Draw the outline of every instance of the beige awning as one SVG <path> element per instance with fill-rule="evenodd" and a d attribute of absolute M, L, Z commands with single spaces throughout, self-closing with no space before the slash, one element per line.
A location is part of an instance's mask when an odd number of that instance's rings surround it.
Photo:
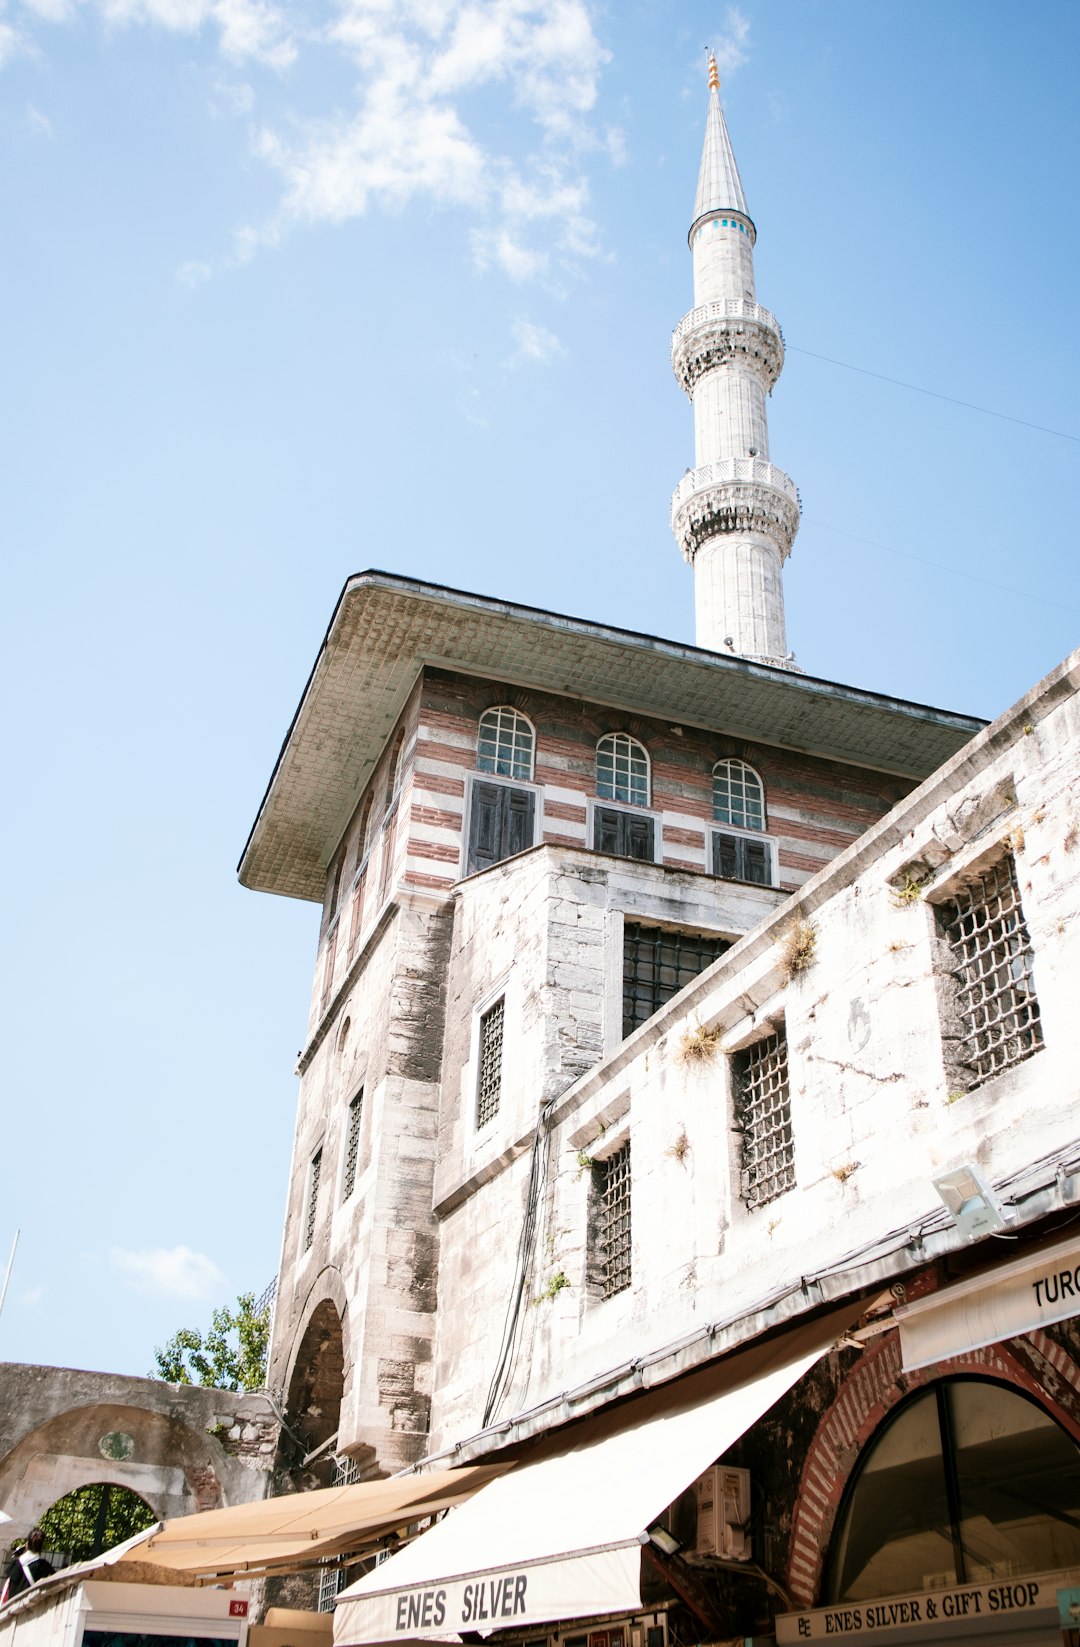
<path fill-rule="evenodd" d="M 132 1544 L 114 1565 L 148 1564 L 210 1581 L 228 1577 L 304 1571 L 334 1556 L 373 1554 L 390 1534 L 403 1533 L 407 1525 L 462 1502 L 512 1464 L 468 1466 L 296 1494 L 171 1519 Z"/>

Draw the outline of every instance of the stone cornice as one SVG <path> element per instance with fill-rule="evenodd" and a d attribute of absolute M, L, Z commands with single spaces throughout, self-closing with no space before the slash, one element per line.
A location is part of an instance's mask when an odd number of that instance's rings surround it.
<path fill-rule="evenodd" d="M 716 368 L 733 367 L 747 371 L 754 375 L 767 392 L 773 388 L 783 367 L 784 349 L 781 332 L 773 316 L 757 304 L 729 302 L 704 305 L 687 316 L 673 334 L 671 360 L 675 377 L 688 396 L 692 397 L 695 386 L 704 374 Z"/>
<path fill-rule="evenodd" d="M 673 534 L 691 566 L 701 545 L 717 536 L 732 534 L 765 538 L 775 545 L 783 560 L 789 555 L 800 521 L 800 505 L 797 492 L 789 477 L 774 466 L 759 460 L 742 459 L 706 465 L 688 473 L 673 495 L 671 521 Z"/>

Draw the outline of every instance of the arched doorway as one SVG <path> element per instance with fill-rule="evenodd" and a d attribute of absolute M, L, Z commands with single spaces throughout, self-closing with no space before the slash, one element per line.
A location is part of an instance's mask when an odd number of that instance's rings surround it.
<path fill-rule="evenodd" d="M 76 1488 L 52 1504 L 41 1518 L 39 1524 L 45 1537 L 45 1549 L 62 1558 L 64 1566 L 91 1559 L 155 1524 L 159 1518 L 143 1498 L 126 1487 L 108 1482 L 95 1482 Z"/>
<path fill-rule="evenodd" d="M 831 1541 L 823 1598 L 827 1603 L 850 1602 L 1080 1566 L 1080 1448 L 1032 1397 L 987 1377 L 959 1376 L 933 1381 L 899 1404 L 862 1454 L 848 1484 Z"/>
<path fill-rule="evenodd" d="M 283 1430 L 281 1438 L 282 1453 L 291 1452 L 288 1462 L 294 1469 L 300 1466 L 312 1477 L 311 1485 L 331 1485 L 334 1477 L 334 1442 L 338 1432 L 344 1387 L 344 1347 L 342 1321 L 332 1300 L 324 1298 L 315 1308 L 304 1331 L 297 1350 L 288 1389 L 286 1416 L 290 1434 Z"/>

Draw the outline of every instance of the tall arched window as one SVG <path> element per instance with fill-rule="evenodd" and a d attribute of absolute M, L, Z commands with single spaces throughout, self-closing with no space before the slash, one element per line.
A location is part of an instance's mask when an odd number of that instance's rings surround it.
<path fill-rule="evenodd" d="M 990 1379 L 958 1377 L 937 1381 L 900 1404 L 860 1460 L 841 1509 L 831 1547 L 825 1602 L 852 1601 L 1073 1567 L 1080 1563 L 1080 1449 L 1048 1414 L 1029 1397 Z"/>
<path fill-rule="evenodd" d="M 765 810 L 763 785 L 758 773 L 742 759 L 726 759 L 717 762 L 713 769 L 713 818 L 717 822 L 744 829 L 763 831 L 765 827 Z"/>
<path fill-rule="evenodd" d="M 601 738 L 596 746 L 596 793 L 599 798 L 645 807 L 650 803 L 649 756 L 642 744 L 624 733 L 614 733 Z"/>
<path fill-rule="evenodd" d="M 526 717 L 510 706 L 503 705 L 489 709 L 480 717 L 476 767 L 482 772 L 525 781 L 532 780 L 535 741 L 533 727 Z"/>

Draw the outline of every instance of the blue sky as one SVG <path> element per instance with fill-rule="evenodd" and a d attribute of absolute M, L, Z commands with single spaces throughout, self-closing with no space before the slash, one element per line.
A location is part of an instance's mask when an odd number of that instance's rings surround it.
<path fill-rule="evenodd" d="M 806 511 L 786 580 L 789 640 L 808 672 L 988 717 L 1010 704 L 1075 645 L 1080 602 L 1074 510 L 1080 421 L 1076 328 L 1079 8 L 976 0 L 745 0 L 738 10 L 686 0 L 332 0 L 9 0 L 0 13 L 0 219 L 3 223 L 5 611 L 8 733 L 5 1143 L 0 1254 L 23 1232 L 0 1334 L 0 1357 L 141 1373 L 170 1332 L 275 1275 L 317 911 L 240 890 L 234 866 L 342 582 L 369 565 L 690 640 L 691 582 L 667 528 L 669 494 L 693 456 L 692 417 L 666 363 L 670 331 L 692 302 L 687 234 L 706 108 L 704 45 L 718 49 L 726 112 L 758 234 L 758 297 L 783 323 L 789 358 L 770 407 L 772 455 L 800 486 Z M 885 383 L 884 376 L 1009 415 L 1012 423 Z"/>

